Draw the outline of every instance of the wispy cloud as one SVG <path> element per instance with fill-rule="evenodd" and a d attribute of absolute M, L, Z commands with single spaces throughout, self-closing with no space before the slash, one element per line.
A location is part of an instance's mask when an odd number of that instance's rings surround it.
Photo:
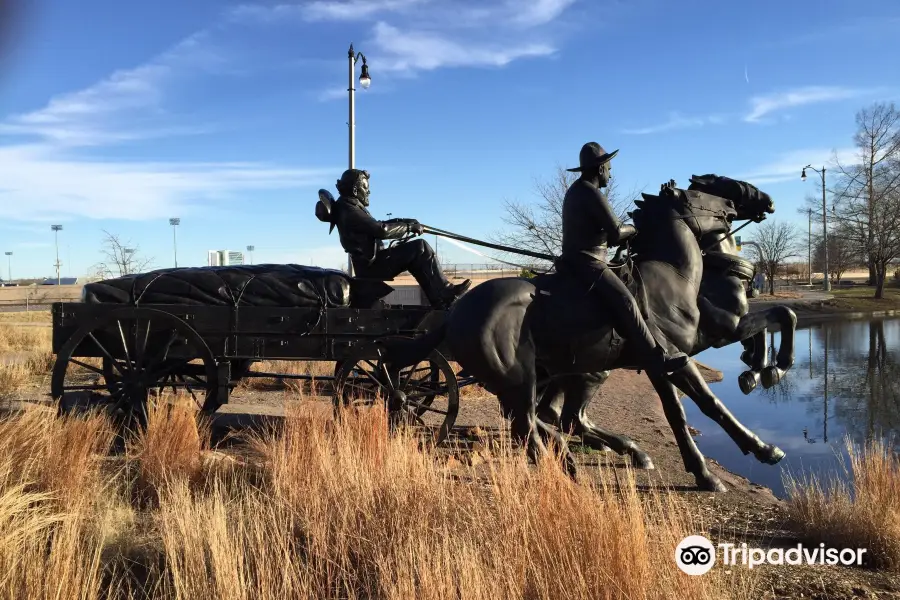
<path fill-rule="evenodd" d="M 107 219 L 152 219 L 195 209 L 207 202 L 232 198 L 237 193 L 252 190 L 289 189 L 316 186 L 335 170 L 300 168 L 261 163 L 185 163 L 115 162 L 62 157 L 50 147 L 0 147 L 0 217 L 21 221 L 42 220 L 52 217 Z"/>
<path fill-rule="evenodd" d="M 836 86 L 809 86 L 755 97 L 750 99 L 751 109 L 744 117 L 744 121 L 754 123 L 760 122 L 770 114 L 790 108 L 811 104 L 830 102 L 855 98 L 871 94 L 877 91 L 873 89 L 865 89 Z"/>
<path fill-rule="evenodd" d="M 443 68 L 476 67 L 503 67 L 516 60 L 553 55 L 557 49 L 548 27 L 561 16 L 576 0 L 460 0 L 452 3 L 429 0 L 317 0 L 309 3 L 284 3 L 272 5 L 246 4 L 232 9 L 231 18 L 238 21 L 249 19 L 266 23 L 278 23 L 326 21 L 376 21 L 371 30 L 371 38 L 365 42 L 366 53 L 372 63 L 378 65 L 378 72 L 406 76 L 419 72 Z M 323 99 L 342 97 L 336 90 L 325 90 L 319 97 Z"/>
<path fill-rule="evenodd" d="M 519 58 L 545 56 L 555 52 L 555 48 L 547 44 L 535 43 L 527 43 L 510 46 L 502 43 L 478 45 L 453 40 L 438 34 L 421 31 L 404 31 L 380 21 L 375 27 L 374 40 L 385 60 L 379 65 L 379 70 L 408 72 L 422 70 L 432 70 L 443 67 L 485 66 L 502 67 Z"/>
<path fill-rule="evenodd" d="M 736 177 L 754 184 L 765 184 L 799 180 L 802 168 L 810 163 L 817 168 L 824 166 L 828 168 L 833 167 L 835 156 L 843 165 L 852 164 L 857 160 L 857 151 L 853 146 L 835 149 L 813 148 L 790 151 L 778 155 L 770 162 L 751 169 Z"/>
<path fill-rule="evenodd" d="M 723 115 L 714 115 L 702 117 L 687 117 L 675 112 L 670 114 L 668 121 L 658 124 L 640 128 L 624 129 L 622 133 L 632 135 L 643 135 L 659 133 L 675 130 L 697 128 L 712 124 L 720 124 L 724 123 L 726 119 Z"/>
<path fill-rule="evenodd" d="M 53 98 L 43 107 L 30 112 L 8 116 L 0 122 L 0 139 L 12 137 L 43 140 L 62 146 L 92 146 L 143 139 L 202 133 L 208 132 L 211 128 L 207 126 L 175 124 L 163 109 L 164 89 L 176 75 L 194 69 L 210 69 L 221 63 L 221 59 L 207 43 L 205 32 L 199 32 L 186 38 L 167 51 L 144 64 L 134 68 L 120 70 L 84 89 L 59 95 Z"/>

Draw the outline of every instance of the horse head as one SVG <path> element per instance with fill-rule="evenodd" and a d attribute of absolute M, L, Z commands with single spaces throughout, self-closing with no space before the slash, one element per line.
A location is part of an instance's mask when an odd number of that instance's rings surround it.
<path fill-rule="evenodd" d="M 635 202 L 638 209 L 630 213 L 639 232 L 645 234 L 644 239 L 647 233 L 672 221 L 683 221 L 697 240 L 712 234 L 723 234 L 730 231 L 732 222 L 741 214 L 748 212 L 746 205 L 749 201 L 745 198 L 733 199 L 697 190 L 684 190 L 676 187 L 674 180 L 662 185 L 659 195 L 642 194 L 643 199 Z"/>
<path fill-rule="evenodd" d="M 774 203 L 770 196 L 753 185 L 746 182 L 712 174 L 698 176 L 691 176 L 689 190 L 694 190 L 721 197 L 732 201 L 738 213 L 736 217 L 737 220 L 751 220 L 759 222 L 765 219 L 767 213 L 775 212 Z"/>

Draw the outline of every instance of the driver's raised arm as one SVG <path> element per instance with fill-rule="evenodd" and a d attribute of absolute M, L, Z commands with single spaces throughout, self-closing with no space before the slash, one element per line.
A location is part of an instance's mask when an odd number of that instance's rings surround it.
<path fill-rule="evenodd" d="M 345 223 L 351 230 L 356 231 L 364 232 L 378 239 L 397 239 L 402 237 L 412 230 L 412 225 L 405 221 L 379 221 L 374 218 L 364 210 L 356 206 L 348 205 L 345 217 Z"/>

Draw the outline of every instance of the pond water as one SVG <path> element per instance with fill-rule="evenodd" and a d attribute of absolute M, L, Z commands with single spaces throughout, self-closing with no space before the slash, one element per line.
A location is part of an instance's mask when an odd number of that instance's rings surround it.
<path fill-rule="evenodd" d="M 798 330 L 795 339 L 795 364 L 781 383 L 767 391 L 759 387 L 749 395 L 741 394 L 736 377 L 747 368 L 740 360 L 741 344 L 699 353 L 697 360 L 723 372 L 724 380 L 710 385 L 711 389 L 740 421 L 767 442 L 777 444 L 788 456 L 775 467 L 759 463 L 751 456 L 744 456 L 722 429 L 702 414 L 689 398 L 683 400 L 690 424 L 702 432 L 696 440 L 701 452 L 729 469 L 771 489 L 780 497 L 785 495 L 782 475 L 786 469 L 793 474 L 807 473 L 844 475 L 841 457 L 846 461 L 845 439 L 862 443 L 877 436 L 893 440 L 896 449 L 900 430 L 900 319 L 865 321 L 833 321 Z M 779 347 L 781 334 L 770 335 L 770 346 Z"/>

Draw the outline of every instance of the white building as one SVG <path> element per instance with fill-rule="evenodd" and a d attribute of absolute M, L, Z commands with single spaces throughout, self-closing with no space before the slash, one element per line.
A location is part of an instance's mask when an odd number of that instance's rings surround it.
<path fill-rule="evenodd" d="M 220 250 L 210 250 L 208 253 L 208 266 L 221 266 L 244 265 L 244 254 L 238 251 Z"/>

